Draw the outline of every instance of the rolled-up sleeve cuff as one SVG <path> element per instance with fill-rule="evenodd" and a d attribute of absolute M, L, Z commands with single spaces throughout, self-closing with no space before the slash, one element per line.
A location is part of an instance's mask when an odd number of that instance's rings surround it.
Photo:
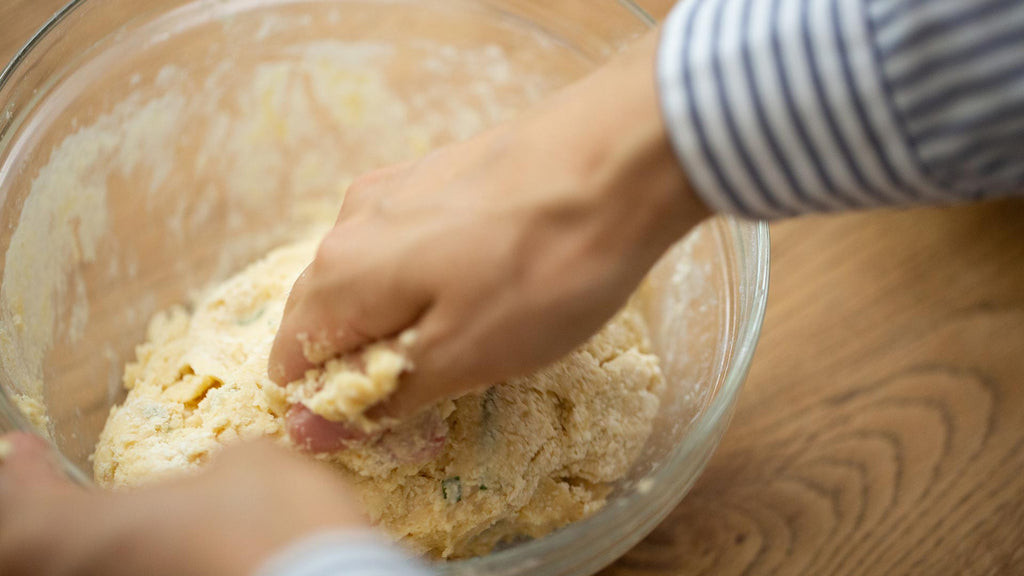
<path fill-rule="evenodd" d="M 915 203 L 941 197 L 923 176 L 887 94 L 863 1 L 838 0 L 685 0 L 676 6 L 663 26 L 657 62 L 657 74 L 662 112 L 673 145 L 697 193 L 712 210 L 766 220 L 798 214 Z"/>

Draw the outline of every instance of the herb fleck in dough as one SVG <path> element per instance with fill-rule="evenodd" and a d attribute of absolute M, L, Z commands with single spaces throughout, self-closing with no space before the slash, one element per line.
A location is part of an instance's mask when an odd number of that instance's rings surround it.
<path fill-rule="evenodd" d="M 650 353 L 645 324 L 639 312 L 629 305 L 584 346 L 546 369 L 431 408 L 415 420 L 363 446 L 317 457 L 329 462 L 353 486 L 374 521 L 401 543 L 433 557 L 461 557 L 486 553 L 501 540 L 540 536 L 593 513 L 602 506 L 613 482 L 624 475 L 648 438 L 664 384 L 656 358 Z M 278 249 L 209 292 L 190 312 L 177 307 L 152 318 L 146 342 L 137 348 L 137 360 L 126 367 L 123 383 L 129 392 L 124 403 L 112 409 L 94 454 L 94 474 L 99 485 L 116 488 L 135 486 L 163 476 L 197 470 L 225 445 L 241 440 L 268 436 L 289 445 L 283 421 L 290 402 L 309 396 L 310 389 L 277 387 L 266 375 L 267 360 L 290 286 L 315 253 L 315 239 Z M 376 392 L 370 388 L 354 396 L 362 407 Z M 347 404 L 336 413 L 347 415 Z"/>

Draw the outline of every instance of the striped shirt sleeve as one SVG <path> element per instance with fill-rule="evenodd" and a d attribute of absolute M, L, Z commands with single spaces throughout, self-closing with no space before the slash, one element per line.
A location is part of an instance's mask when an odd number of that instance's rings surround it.
<path fill-rule="evenodd" d="M 254 576 L 433 576 L 434 572 L 424 564 L 408 556 L 395 546 L 373 533 L 340 530 L 322 532 L 307 536 L 271 557 Z"/>
<path fill-rule="evenodd" d="M 674 147 L 700 196 L 715 210 L 756 218 L 777 218 L 799 214 L 884 206 L 945 203 L 1024 193 L 1024 3 L 1020 0 L 684 0 L 674 8 L 663 28 L 657 66 L 662 109 Z"/>

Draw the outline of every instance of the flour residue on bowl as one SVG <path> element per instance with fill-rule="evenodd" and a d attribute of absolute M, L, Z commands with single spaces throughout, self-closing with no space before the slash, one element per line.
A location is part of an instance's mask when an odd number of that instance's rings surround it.
<path fill-rule="evenodd" d="M 128 36 L 76 67 L 22 124 L 31 128 L 22 144 L 24 168 L 2 184 L 25 199 L 5 256 L 0 303 L 0 370 L 6 373 L 9 395 L 19 394 L 51 409 L 63 402 L 59 439 L 74 434 L 82 444 L 97 429 L 80 430 L 64 414 L 79 413 L 73 403 L 102 407 L 118 399 L 119 377 L 110 366 L 123 366 L 151 314 L 173 302 L 196 301 L 213 281 L 225 278 L 268 249 L 333 221 L 351 179 L 370 169 L 424 154 L 440 144 L 467 137 L 508 117 L 549 90 L 552 80 L 513 65 L 504 49 L 495 45 L 457 48 L 419 39 L 402 46 L 370 41 L 342 41 L 296 30 L 316 25 L 308 18 L 291 21 L 270 15 L 254 20 L 268 43 L 238 53 L 229 42 L 211 42 L 206 58 L 177 58 L 175 47 L 152 37 L 138 39 L 142 47 L 133 54 Z M 252 28 L 244 18 L 224 22 L 226 33 L 251 39 Z M 134 66 L 132 59 L 163 48 L 167 53 Z M 97 381 L 106 384 L 87 398 L 66 390 L 86 391 Z M 289 33 L 289 41 L 275 47 L 272 40 Z"/>
<path fill-rule="evenodd" d="M 7 252 L 0 295 L 0 361 L 18 393 L 42 402 L 43 363 L 58 334 L 74 345 L 81 340 L 89 320 L 89 303 L 80 266 L 96 262 L 100 242 L 108 230 L 106 165 L 127 175 L 144 159 L 160 166 L 160 155 L 144 154 L 148 150 L 157 150 L 168 137 L 172 121 L 182 107 L 183 96 L 169 94 L 142 105 L 137 97 L 130 97 L 92 124 L 71 134 L 52 151 L 50 158 L 33 181 Z M 165 160 L 162 166 L 169 171 L 171 165 Z"/>

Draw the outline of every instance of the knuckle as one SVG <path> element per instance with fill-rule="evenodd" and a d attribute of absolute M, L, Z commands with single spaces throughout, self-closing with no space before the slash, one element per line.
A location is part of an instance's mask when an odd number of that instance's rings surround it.
<path fill-rule="evenodd" d="M 335 265 L 335 262 L 344 256 L 344 251 L 345 243 L 339 240 L 336 230 L 332 230 L 320 243 L 316 251 L 313 262 L 310 268 L 310 276 L 317 277 L 323 274 L 325 267 L 331 267 Z"/>
<path fill-rule="evenodd" d="M 321 280 L 325 277 L 332 277 L 353 269 L 360 267 L 362 250 L 358 248 L 358 242 L 353 241 L 351 234 L 344 233 L 336 227 L 323 239 L 317 248 L 313 261 L 309 269 L 309 281 Z"/>
<path fill-rule="evenodd" d="M 359 211 L 357 210 L 364 205 L 367 197 L 371 196 L 381 180 L 385 178 L 387 174 L 386 170 L 376 170 L 357 177 L 347 188 L 342 206 L 342 213 Z"/>

